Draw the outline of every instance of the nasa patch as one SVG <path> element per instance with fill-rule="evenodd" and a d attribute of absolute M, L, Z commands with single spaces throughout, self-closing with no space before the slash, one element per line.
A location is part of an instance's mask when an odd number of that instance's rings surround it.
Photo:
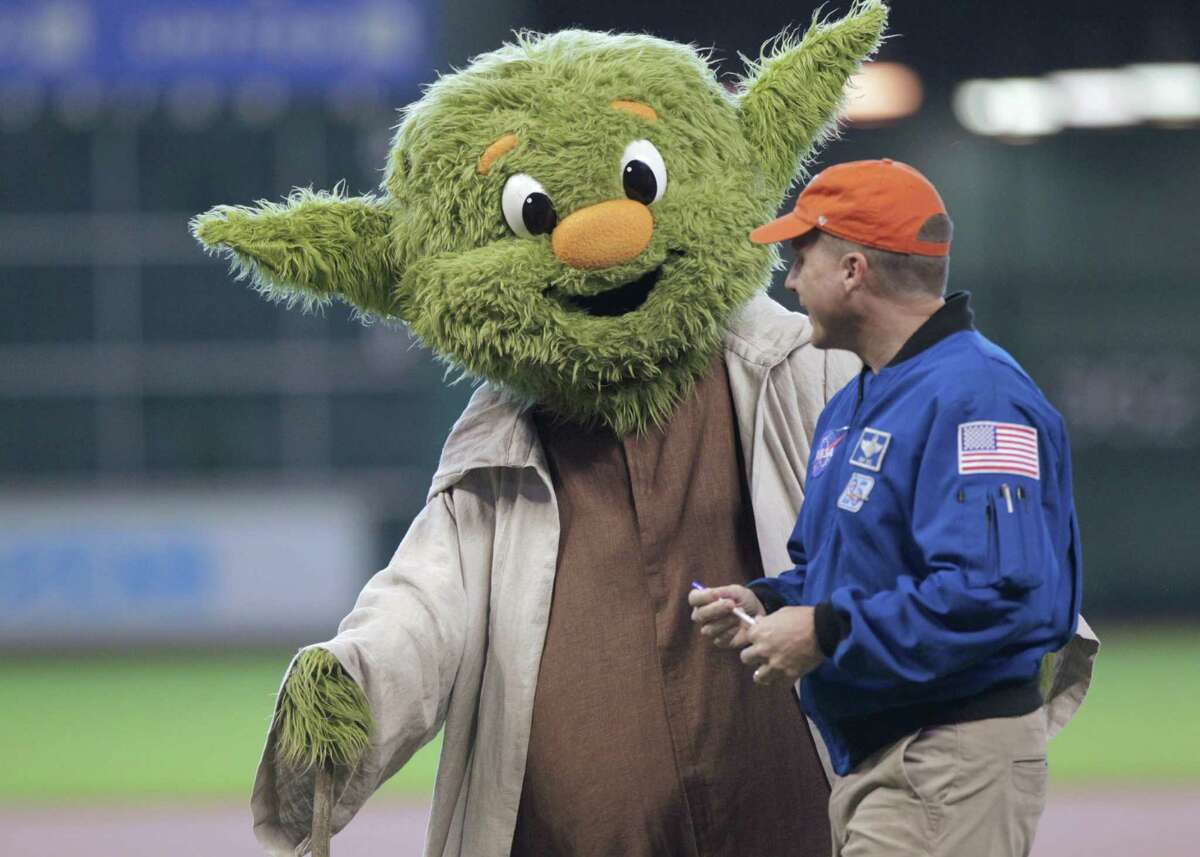
<path fill-rule="evenodd" d="M 839 508 L 850 512 L 857 513 L 868 499 L 875 483 L 874 477 L 865 474 L 854 472 L 851 477 L 840 497 L 837 504 Z"/>
<path fill-rule="evenodd" d="M 817 477 L 824 471 L 832 459 L 836 450 L 845 439 L 848 432 L 848 425 L 840 428 L 828 430 L 823 434 L 819 443 L 812 455 L 812 478 Z"/>
<path fill-rule="evenodd" d="M 850 461 L 854 465 L 878 472 L 881 468 L 883 460 L 891 441 L 892 435 L 888 432 L 867 427 L 863 430 Z"/>

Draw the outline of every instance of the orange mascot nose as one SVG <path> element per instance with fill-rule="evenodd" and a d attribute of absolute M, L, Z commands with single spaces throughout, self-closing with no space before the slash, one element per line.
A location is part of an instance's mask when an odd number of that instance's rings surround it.
<path fill-rule="evenodd" d="M 555 255 L 566 264 L 578 269 L 596 269 L 614 266 L 629 261 L 646 249 L 653 235 L 654 223 L 653 216 L 646 205 L 631 199 L 617 199 L 605 201 L 573 212 L 557 225 L 552 234 L 552 248 Z"/>

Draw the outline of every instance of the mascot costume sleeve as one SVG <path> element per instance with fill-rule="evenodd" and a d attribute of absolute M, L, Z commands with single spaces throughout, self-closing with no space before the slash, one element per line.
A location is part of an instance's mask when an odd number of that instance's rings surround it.
<path fill-rule="evenodd" d="M 858 370 L 851 355 L 811 348 L 808 321 L 764 296 L 778 252 L 747 240 L 751 229 L 772 217 L 817 145 L 832 131 L 847 80 L 882 40 L 888 9 L 878 0 L 859 0 L 843 20 L 814 22 L 802 37 L 781 36 L 731 93 L 694 48 L 646 36 L 568 31 L 519 39 L 434 82 L 403 114 L 378 197 L 297 191 L 282 204 L 217 208 L 195 219 L 193 232 L 208 249 L 220 251 L 268 297 L 307 304 L 338 298 L 369 316 L 404 323 L 445 362 L 482 381 L 446 442 L 426 503 L 388 565 L 371 579 L 332 640 L 301 650 L 284 680 L 252 798 L 256 834 L 270 854 L 327 853 L 329 831 L 343 828 L 373 792 L 441 729 L 445 731 L 425 849 L 426 857 L 706 857 L 828 854 L 827 767 L 790 688 L 757 688 L 736 657 L 711 649 L 690 627 L 687 591 L 691 580 L 748 580 L 790 567 L 785 542 L 801 503 L 811 432 L 824 402 Z M 1061 722 L 1081 697 L 1088 666 L 1082 645 L 1059 656 L 1048 707 Z"/>

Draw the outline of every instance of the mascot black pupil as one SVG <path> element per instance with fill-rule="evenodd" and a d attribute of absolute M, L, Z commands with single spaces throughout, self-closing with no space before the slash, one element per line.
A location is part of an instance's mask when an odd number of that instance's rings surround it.
<path fill-rule="evenodd" d="M 623 185 L 627 197 L 648 205 L 653 202 L 657 193 L 657 181 L 650 166 L 640 160 L 632 160 L 626 166 L 623 173 Z"/>
<path fill-rule="evenodd" d="M 522 219 L 529 232 L 534 235 L 549 233 L 553 230 L 557 223 L 557 218 L 551 199 L 544 193 L 534 193 L 525 198 L 522 210 Z"/>

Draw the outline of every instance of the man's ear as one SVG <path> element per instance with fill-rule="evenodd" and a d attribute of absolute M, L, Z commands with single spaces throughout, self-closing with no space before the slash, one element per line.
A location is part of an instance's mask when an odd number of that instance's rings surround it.
<path fill-rule="evenodd" d="M 844 84 L 879 47 L 887 24 L 888 10 L 881 0 L 857 0 L 847 17 L 831 23 L 820 21 L 816 16 L 802 39 L 786 30 L 777 37 L 757 62 L 746 59 L 745 89 L 738 109 L 743 130 L 759 157 L 767 187 L 773 196 L 782 198 L 815 147 L 835 132 L 837 114 L 843 102 Z"/>
<path fill-rule="evenodd" d="M 226 253 L 240 276 L 249 276 L 255 288 L 269 297 L 311 305 L 326 303 L 336 296 L 367 314 L 384 317 L 401 316 L 396 290 L 402 267 L 394 257 L 393 230 L 398 227 L 396 213 L 383 199 L 372 196 L 345 197 L 340 186 L 329 193 L 297 188 L 283 203 L 260 202 L 256 207 L 219 206 L 192 219 L 191 232 L 209 251 Z"/>
<path fill-rule="evenodd" d="M 865 254 L 857 251 L 851 251 L 843 254 L 839 262 L 839 269 L 844 290 L 848 294 L 867 286 L 870 276 L 870 264 Z"/>

